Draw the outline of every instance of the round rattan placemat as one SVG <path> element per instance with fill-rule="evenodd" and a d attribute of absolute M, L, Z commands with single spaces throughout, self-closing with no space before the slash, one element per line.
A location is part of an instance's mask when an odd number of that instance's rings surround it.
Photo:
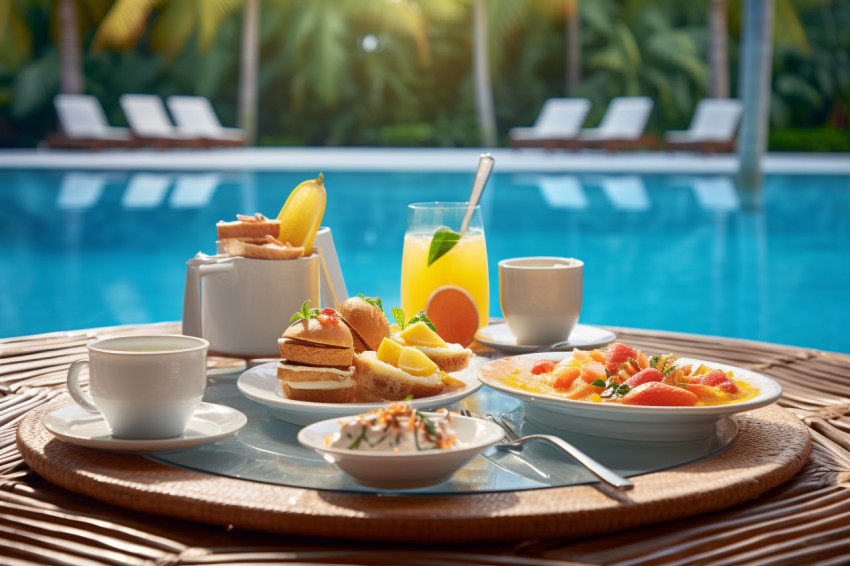
<path fill-rule="evenodd" d="M 53 437 L 41 422 L 47 414 L 71 403 L 69 396 L 64 396 L 29 412 L 18 428 L 17 446 L 28 465 L 47 480 L 62 487 L 128 509 L 211 524 L 294 535 L 397 542 L 475 542 L 568 537 L 597 534 L 710 512 L 745 502 L 790 479 L 804 464 L 812 447 L 807 429 L 791 413 L 775 405 L 735 416 L 740 431 L 731 446 L 715 457 L 676 469 L 635 477 L 635 490 L 621 493 L 596 484 L 515 492 L 502 492 L 449 496 L 378 496 L 319 491 L 252 482 L 166 466 L 142 457 L 109 453 L 67 444 Z"/>

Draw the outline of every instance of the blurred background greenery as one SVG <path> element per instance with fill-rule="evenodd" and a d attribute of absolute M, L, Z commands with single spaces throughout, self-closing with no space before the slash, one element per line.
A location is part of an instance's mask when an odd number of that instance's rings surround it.
<path fill-rule="evenodd" d="M 238 125 L 239 86 L 249 80 L 257 88 L 257 145 L 434 146 L 482 146 L 474 63 L 476 2 L 465 0 L 0 0 L 0 147 L 34 147 L 57 126 L 52 96 L 67 88 L 68 66 L 78 65 L 83 83 L 73 88 L 99 97 L 113 126 L 126 125 L 117 100 L 122 93 L 193 94 L 210 98 L 224 125 Z M 588 125 L 596 124 L 613 96 L 645 94 L 657 101 L 648 132 L 686 128 L 698 99 L 712 95 L 713 73 L 710 63 L 717 39 L 712 37 L 712 10 L 722 9 L 728 44 L 726 63 L 730 96 L 737 96 L 738 47 L 741 29 L 741 0 L 482 0 L 480 16 L 487 25 L 486 67 L 491 72 L 486 89 L 492 97 L 498 143 L 505 146 L 510 127 L 532 124 L 547 97 L 587 96 L 593 103 Z M 850 3 L 846 0 L 775 0 L 773 67 L 769 149 L 785 151 L 850 151 Z M 259 56 L 256 81 L 244 70 L 245 15 L 251 4 L 260 13 L 255 42 Z"/>

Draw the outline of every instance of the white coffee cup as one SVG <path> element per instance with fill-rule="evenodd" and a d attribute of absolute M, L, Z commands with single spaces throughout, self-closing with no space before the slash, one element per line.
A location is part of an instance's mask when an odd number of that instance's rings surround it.
<path fill-rule="evenodd" d="M 200 404 L 206 388 L 206 357 L 209 344 L 206 340 L 195 337 L 176 335 L 139 335 L 98 340 L 87 345 L 88 359 L 73 362 L 68 370 L 67 382 L 70 394 L 78 404 L 88 411 L 102 414 L 114 437 L 133 439 L 150 439 L 175 437 L 183 433 L 191 417 Z M 85 365 L 89 366 L 89 394 L 80 387 L 80 372 Z"/>
<path fill-rule="evenodd" d="M 525 257 L 499 261 L 500 303 L 504 317 L 518 344 L 543 345 L 568 339 L 579 318 L 582 303 L 583 285 L 583 262 L 572 258 L 546 257 Z"/>
<path fill-rule="evenodd" d="M 183 314 L 183 335 L 202 337 L 210 342 L 210 352 L 248 357 L 279 356 L 278 339 L 289 325 L 290 317 L 300 309 L 305 300 L 309 300 L 311 307 L 334 306 L 348 298 L 329 228 L 321 228 L 314 243 L 315 252 L 311 256 L 289 260 L 259 259 L 221 255 L 210 256 L 200 253 L 187 262 L 187 270 Z"/>

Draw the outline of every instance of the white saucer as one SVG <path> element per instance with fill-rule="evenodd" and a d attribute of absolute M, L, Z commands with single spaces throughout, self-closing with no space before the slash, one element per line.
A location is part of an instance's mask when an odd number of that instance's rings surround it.
<path fill-rule="evenodd" d="M 76 404 L 54 411 L 44 418 L 44 425 L 50 432 L 63 441 L 80 446 L 117 452 L 140 453 L 167 451 L 191 447 L 212 442 L 232 434 L 247 424 L 247 418 L 243 413 L 226 406 L 207 403 L 202 403 L 191 418 L 184 433 L 177 437 L 162 439 L 122 439 L 113 437 L 102 415 L 90 413 Z"/>
<path fill-rule="evenodd" d="M 490 325 L 479 330 L 475 335 L 475 339 L 482 344 L 510 353 L 523 353 L 535 351 L 544 346 L 544 344 L 536 345 L 517 344 L 516 339 L 505 322 Z M 615 340 L 616 335 L 608 330 L 596 327 L 577 324 L 568 338 L 569 344 L 561 348 L 561 350 L 572 350 L 572 348 L 589 349 L 601 347 Z"/>
<path fill-rule="evenodd" d="M 237 380 L 237 387 L 243 395 L 267 407 L 273 416 L 285 422 L 298 425 L 307 425 L 323 420 L 366 413 L 380 407 L 386 406 L 387 402 L 353 403 L 322 403 L 291 400 L 283 396 L 276 372 L 277 361 L 253 367 L 244 372 Z M 482 386 L 477 377 L 477 370 L 487 359 L 475 355 L 466 369 L 450 374 L 454 378 L 464 383 L 464 387 L 443 394 L 415 399 L 410 402 L 411 406 L 418 410 L 433 410 L 446 407 L 472 394 Z"/>

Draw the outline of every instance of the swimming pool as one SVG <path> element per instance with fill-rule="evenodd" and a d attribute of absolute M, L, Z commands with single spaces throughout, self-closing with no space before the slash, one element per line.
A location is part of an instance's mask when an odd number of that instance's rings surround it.
<path fill-rule="evenodd" d="M 490 263 L 491 316 L 499 316 L 497 263 L 499 259 L 527 255 L 573 256 L 585 260 L 584 304 L 580 322 L 739 337 L 850 353 L 850 299 L 850 176 L 768 175 L 760 199 L 736 191 L 729 177 L 669 175 L 659 176 L 495 173 L 481 201 Z M 109 325 L 177 320 L 181 317 L 185 261 L 199 251 L 215 253 L 215 223 L 243 212 L 275 216 L 294 185 L 318 172 L 104 172 L 17 170 L 0 170 L 0 337 Z M 332 228 L 348 292 L 382 297 L 386 307 L 398 306 L 401 253 L 408 202 L 466 199 L 473 173 L 415 173 L 327 172 L 328 203 L 323 224 Z"/>

